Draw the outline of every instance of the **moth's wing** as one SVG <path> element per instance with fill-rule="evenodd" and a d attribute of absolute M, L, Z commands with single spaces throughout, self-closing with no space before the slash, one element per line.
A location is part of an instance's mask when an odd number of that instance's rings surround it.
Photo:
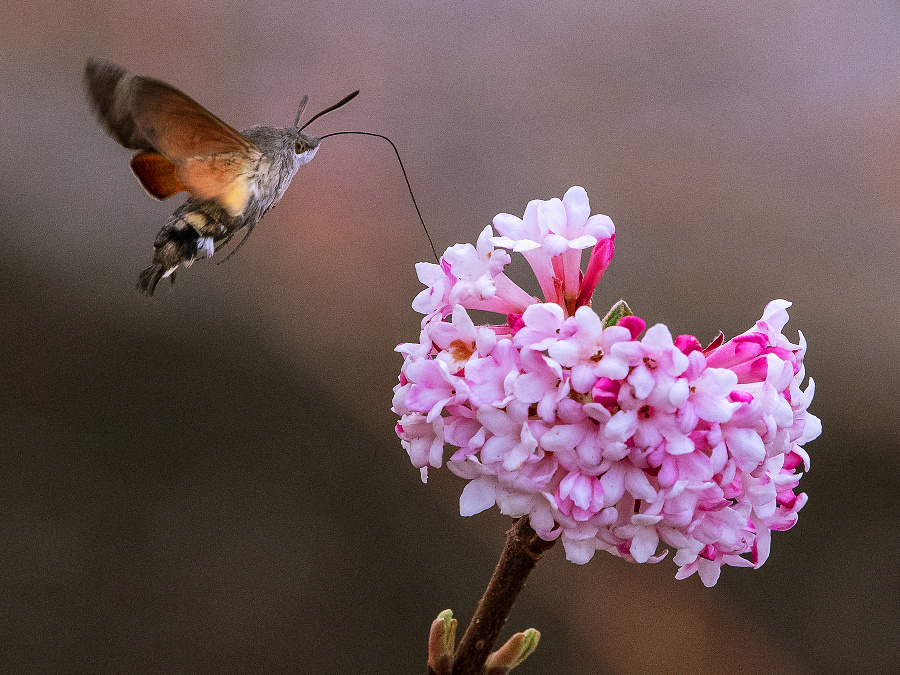
<path fill-rule="evenodd" d="M 90 58 L 85 67 L 84 80 L 91 106 L 100 124 L 111 137 L 126 148 L 138 150 L 150 150 L 153 146 L 137 126 L 132 114 L 132 86 L 136 77 L 116 64 Z"/>
<path fill-rule="evenodd" d="M 138 151 L 130 161 L 132 170 L 148 193 L 158 199 L 164 199 L 179 192 L 186 191 L 199 198 L 216 200 L 228 214 L 234 217 L 243 213 L 252 193 L 252 175 L 247 174 L 242 161 L 227 154 L 191 159 L 181 163 L 175 163 L 153 151 Z"/>
<path fill-rule="evenodd" d="M 249 183 L 240 172 L 242 170 L 239 161 L 227 155 L 214 155 L 208 157 L 188 160 L 180 165 L 173 162 L 153 151 L 140 151 L 131 159 L 131 168 L 147 192 L 157 199 L 164 199 L 179 192 L 187 191 L 196 196 L 207 199 L 215 199 L 232 217 L 241 214 L 246 206 L 249 194 L 245 186 Z"/>
<path fill-rule="evenodd" d="M 251 155 L 260 153 L 255 145 L 236 130 L 218 118 L 195 101 L 177 89 L 161 81 L 143 77 L 134 77 L 131 87 L 131 113 L 136 126 L 147 140 L 159 153 L 176 162 L 190 158 L 225 153 Z"/>
<path fill-rule="evenodd" d="M 140 151 L 134 155 L 131 161 L 132 170 L 148 193 L 158 199 L 163 199 L 183 191 L 189 191 L 188 187 L 179 176 L 178 165 L 153 151 Z"/>
<path fill-rule="evenodd" d="M 243 213 L 252 193 L 252 181 L 260 164 L 261 152 L 252 142 L 179 90 L 159 80 L 134 75 L 117 65 L 90 59 L 85 70 L 85 80 L 91 101 L 100 122 L 112 137 L 127 148 L 151 151 L 152 157 L 139 152 L 132 161 L 132 168 L 144 187 L 152 196 L 167 195 L 186 189 L 195 197 L 218 201 L 232 217 Z M 174 175 L 169 164 L 159 160 L 166 160 L 176 168 Z"/>
<path fill-rule="evenodd" d="M 248 163 L 247 156 L 234 153 L 223 153 L 205 157 L 191 158 L 179 165 L 179 176 L 193 195 L 206 199 L 214 199 L 233 217 L 243 213 L 253 192 L 253 182 L 259 163 L 258 159 Z"/>
<path fill-rule="evenodd" d="M 180 91 L 163 82 L 148 78 L 138 77 L 133 84 L 132 114 L 137 127 L 156 151 L 177 166 L 177 177 L 196 198 L 216 200 L 232 217 L 243 213 L 252 193 L 252 183 L 259 166 L 261 153 L 255 144 Z"/>

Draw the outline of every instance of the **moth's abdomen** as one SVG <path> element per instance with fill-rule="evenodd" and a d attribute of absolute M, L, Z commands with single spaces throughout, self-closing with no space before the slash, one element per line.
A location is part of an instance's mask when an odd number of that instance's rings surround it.
<path fill-rule="evenodd" d="M 167 225 L 170 225 L 176 229 L 194 233 L 197 236 L 213 236 L 220 227 L 216 221 L 203 211 L 194 210 L 179 214 L 176 213 L 176 217 L 171 218 Z M 160 234 L 165 231 L 164 227 Z"/>
<path fill-rule="evenodd" d="M 148 296 L 152 295 L 159 281 L 169 276 L 174 279 L 173 273 L 179 265 L 190 265 L 202 252 L 209 256 L 213 250 L 213 242 L 228 238 L 244 224 L 244 218 L 231 218 L 224 210 L 213 201 L 190 199 L 173 213 L 159 232 L 154 243 L 154 252 L 151 266 L 145 269 L 139 276 L 138 289 Z"/>

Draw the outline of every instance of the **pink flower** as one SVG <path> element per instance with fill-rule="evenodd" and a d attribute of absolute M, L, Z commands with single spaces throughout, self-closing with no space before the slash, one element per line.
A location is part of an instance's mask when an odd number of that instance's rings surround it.
<path fill-rule="evenodd" d="M 591 214 L 586 193 L 576 186 L 560 199 L 530 201 L 522 219 L 504 213 L 493 219 L 499 235 L 485 227 L 476 243 L 449 247 L 439 265 L 419 264 L 416 271 L 426 287 L 412 306 L 425 315 L 419 341 L 398 346 L 404 360 L 392 407 L 400 417 L 396 432 L 424 481 L 428 469 L 444 465 L 467 482 L 460 499 L 461 514 L 470 516 L 497 504 L 503 514 L 528 517 L 536 532 L 545 539 L 561 538 L 568 559 L 584 564 L 600 549 L 634 562 L 658 562 L 673 548 L 679 579 L 697 572 L 705 585 L 715 584 L 723 565 L 758 567 L 768 558 L 772 532 L 791 529 L 808 497 L 798 490 L 801 469 L 809 470 L 809 457 L 802 445 L 821 434 L 821 422 L 807 411 L 815 390 L 812 382 L 803 390 L 805 341 L 801 335 L 796 345 L 782 335 L 790 303 L 779 299 L 768 304 L 755 327 L 727 342 L 721 336 L 704 349 L 693 335 L 673 336 L 662 323 L 649 328 L 621 302 L 603 318 L 589 306 L 592 293 L 613 256 L 615 233 L 611 219 Z M 531 296 L 504 275 L 510 256 L 506 249 L 523 254 L 537 277 L 545 301 Z M 476 325 L 467 311 L 473 309 L 499 314 L 496 325 Z M 584 274 L 581 268 L 584 249 L 590 249 Z"/>
<path fill-rule="evenodd" d="M 507 314 L 521 311 L 534 302 L 534 298 L 510 281 L 503 273 L 503 269 L 510 261 L 509 254 L 502 250 L 495 250 L 489 225 L 481 234 L 475 247 L 470 244 L 458 244 L 447 249 L 439 265 L 428 263 L 420 263 L 416 266 L 419 279 L 429 287 L 420 293 L 413 303 L 413 308 L 424 314 L 440 313 L 444 316 L 458 304 L 471 309 L 479 309 Z"/>
<path fill-rule="evenodd" d="M 554 496 L 557 506 L 562 513 L 572 517 L 577 521 L 585 521 L 600 511 L 604 504 L 604 494 L 602 485 L 598 478 L 585 475 L 578 471 L 571 471 L 564 477 L 557 488 Z"/>
<path fill-rule="evenodd" d="M 581 287 L 581 250 L 596 247 L 603 241 L 610 243 L 597 258 L 595 265 L 604 258 L 607 265 L 612 255 L 611 241 L 614 235 L 614 224 L 606 215 L 591 215 L 587 193 L 581 186 L 568 189 L 563 199 L 535 200 L 529 203 L 522 220 L 509 214 L 500 214 L 494 218 L 494 225 L 502 236 L 491 239 L 495 245 L 522 253 L 534 270 L 546 299 L 574 311 Z M 601 273 L 593 272 L 595 285 Z"/>

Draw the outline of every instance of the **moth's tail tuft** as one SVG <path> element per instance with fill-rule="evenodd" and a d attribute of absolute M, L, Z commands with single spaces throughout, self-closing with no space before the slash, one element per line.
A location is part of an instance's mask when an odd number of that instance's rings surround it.
<path fill-rule="evenodd" d="M 140 292 L 148 297 L 152 296 L 159 281 L 166 276 L 166 270 L 163 265 L 153 264 L 141 272 L 138 279 L 137 288 Z M 174 269 L 170 275 L 174 283 Z"/>
<path fill-rule="evenodd" d="M 169 277 L 174 284 L 174 271 L 181 265 L 188 266 L 198 257 L 198 246 L 202 241 L 203 252 L 208 256 L 214 248 L 212 238 L 201 239 L 196 231 L 180 217 L 175 217 L 165 224 L 158 234 L 154 243 L 154 251 L 151 265 L 140 273 L 137 284 L 138 290 L 148 297 L 152 296 L 158 283 L 163 279 Z"/>

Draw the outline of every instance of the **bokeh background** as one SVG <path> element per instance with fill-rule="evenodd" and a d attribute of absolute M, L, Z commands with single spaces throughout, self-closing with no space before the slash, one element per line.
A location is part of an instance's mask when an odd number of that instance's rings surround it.
<path fill-rule="evenodd" d="M 289 125 L 304 92 L 317 111 L 358 87 L 362 96 L 308 131 L 362 130 L 386 134 L 397 142 L 437 248 L 473 240 L 497 212 L 522 213 L 529 199 L 558 196 L 577 183 L 618 226 L 617 254 L 594 299 L 598 309 L 624 297 L 642 318 L 709 340 L 721 329 L 729 338 L 751 326 L 772 297 L 793 300 L 788 336 L 804 331 L 824 435 L 808 446 L 813 468 L 800 484 L 811 497 L 794 531 L 774 534 L 772 558 L 759 571 L 727 568 L 715 589 L 675 579 L 672 561 L 638 567 L 603 554 L 579 568 L 553 548 L 532 575 L 505 633 L 537 625 L 544 638 L 522 673 L 897 673 L 900 604 L 897 403 L 900 356 L 900 5 L 886 1 L 491 2 L 100 0 L 72 3 L 3 0 L 0 14 L 0 673 L 423 673 L 428 624 L 448 606 L 465 625 L 492 570 L 508 521 L 495 513 L 458 517 L 459 479 L 436 470 L 424 486 L 394 437 L 390 399 L 400 362 L 393 346 L 417 338 L 415 262 L 431 257 L 391 149 L 377 138 L 330 138 L 238 255 L 223 266 L 201 261 L 148 301 L 133 289 L 137 274 L 149 261 L 153 237 L 176 203 L 149 200 L 127 168 L 129 154 L 104 135 L 85 104 L 81 80 L 84 61 L 93 55 L 172 82 L 239 129 L 257 123 Z"/>

